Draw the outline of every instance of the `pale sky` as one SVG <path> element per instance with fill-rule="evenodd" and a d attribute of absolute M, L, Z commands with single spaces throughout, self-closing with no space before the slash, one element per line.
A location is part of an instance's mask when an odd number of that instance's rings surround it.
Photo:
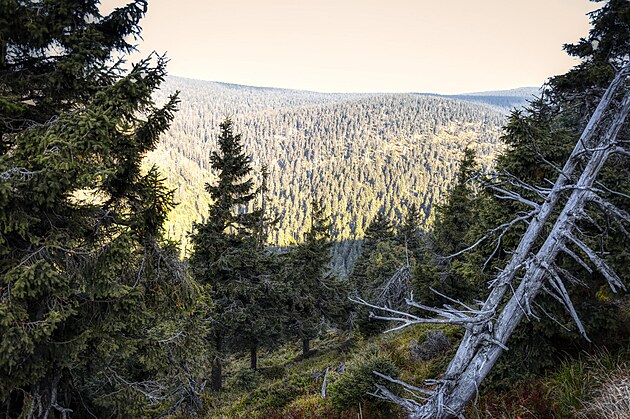
<path fill-rule="evenodd" d="M 431 92 L 447 94 L 541 85 L 550 76 L 563 73 L 578 62 L 565 54 L 561 45 L 574 42 L 588 34 L 589 22 L 586 14 L 602 5 L 584 0 L 238 0 L 149 0 L 149 11 L 141 23 L 144 41 L 140 41 L 139 50 L 144 57 L 152 51 L 166 52 L 171 61 L 168 66 L 169 74 L 192 78 L 241 84 L 292 88 L 326 92 Z M 126 2 L 122 0 L 102 0 L 103 12 Z"/>

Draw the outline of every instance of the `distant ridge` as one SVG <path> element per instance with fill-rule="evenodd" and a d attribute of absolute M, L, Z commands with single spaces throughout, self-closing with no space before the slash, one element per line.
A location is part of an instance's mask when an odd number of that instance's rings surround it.
<path fill-rule="evenodd" d="M 462 93 L 454 96 L 500 96 L 521 97 L 525 97 L 536 96 L 540 94 L 541 89 L 538 87 L 520 87 L 516 88 L 504 90 L 490 91 L 474 92 Z"/>
<path fill-rule="evenodd" d="M 505 97 L 531 99 L 539 95 L 541 90 L 539 87 L 530 86 L 501 90 L 495 90 L 475 92 L 467 92 L 455 94 L 445 94 L 433 92 L 380 92 L 376 91 L 372 92 L 320 92 L 312 90 L 267 86 L 259 86 L 212 80 L 206 80 L 170 75 L 168 79 L 180 80 L 185 82 L 206 85 L 204 86 L 213 85 L 229 89 L 242 90 L 267 91 L 272 92 L 301 93 L 342 97 L 360 97 L 386 95 L 393 95 L 408 94 L 424 96 L 434 96 L 455 98 L 459 99 L 477 97 Z M 477 99 L 472 101 L 478 102 Z"/>

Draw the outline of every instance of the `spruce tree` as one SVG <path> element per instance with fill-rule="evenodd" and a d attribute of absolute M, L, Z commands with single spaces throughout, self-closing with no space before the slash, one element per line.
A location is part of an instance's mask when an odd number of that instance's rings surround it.
<path fill-rule="evenodd" d="M 195 378 L 186 371 L 198 370 L 204 325 L 199 312 L 204 300 L 203 292 L 187 276 L 176 256 L 178 250 L 162 238 L 162 225 L 173 199 L 156 169 L 142 170 L 142 157 L 156 146 L 160 134 L 168 128 L 177 104 L 177 96 L 171 97 L 163 107 L 156 107 L 150 96 L 165 77 L 165 59 L 158 57 L 142 61 L 125 73 L 113 59 L 134 49 L 127 40 L 139 35 L 139 21 L 146 10 L 146 1 L 134 1 L 104 17 L 99 14 L 97 1 L 55 1 L 39 2 L 2 2 L 0 19 L 0 330 L 0 401 L 7 417 L 92 416 L 143 416 L 149 408 L 163 411 L 176 403 L 183 407 Z"/>
<path fill-rule="evenodd" d="M 334 279 L 330 270 L 331 233 L 332 223 L 321 200 L 312 199 L 311 208 L 311 223 L 303 242 L 299 243 L 291 254 L 289 277 L 291 288 L 292 298 L 290 299 L 291 311 L 290 327 L 302 343 L 304 359 L 308 356 L 310 349 L 310 340 L 316 337 L 321 330 L 324 319 L 333 315 L 335 310 L 331 303 L 334 298 L 333 294 L 337 291 Z"/>
<path fill-rule="evenodd" d="M 241 274 L 242 280 L 248 281 L 247 302 L 243 310 L 243 318 L 232 324 L 230 344 L 234 349 L 249 351 L 250 355 L 250 368 L 256 371 L 258 363 L 258 349 L 263 348 L 271 349 L 279 345 L 285 336 L 286 312 L 286 305 L 282 303 L 286 295 L 286 285 L 279 280 L 282 272 L 282 265 L 278 253 L 270 248 L 268 242 L 270 234 L 277 224 L 279 219 L 269 197 L 268 180 L 269 174 L 267 166 L 263 165 L 261 169 L 261 184 L 256 190 L 256 197 L 252 213 L 253 218 L 252 233 L 253 242 L 248 257 L 250 261 L 249 268 Z"/>
<path fill-rule="evenodd" d="M 454 253 L 464 248 L 466 243 L 465 238 L 467 232 L 474 223 L 474 209 L 472 204 L 474 197 L 473 182 L 472 178 L 476 169 L 475 152 L 471 148 L 466 148 L 460 163 L 454 186 L 447 196 L 446 204 L 436 206 L 436 219 L 434 229 L 436 240 L 441 252 L 447 255 Z"/>
<path fill-rule="evenodd" d="M 349 279 L 355 294 L 367 301 L 372 301 L 376 298 L 383 283 L 393 275 L 395 271 L 405 263 L 405 248 L 397 243 L 390 220 L 386 217 L 383 211 L 379 211 L 366 230 L 365 238 L 359 255 L 356 261 Z M 377 333 L 383 329 L 384 324 L 370 320 L 368 311 L 362 306 L 356 314 L 357 318 L 356 322 L 361 332 L 367 334 Z"/>
<path fill-rule="evenodd" d="M 411 265 L 411 260 L 417 260 L 424 254 L 423 236 L 419 226 L 422 219 L 418 207 L 415 203 L 411 203 L 408 207 L 404 219 L 397 232 L 396 237 L 399 244 L 405 247 L 406 251 L 406 259 Z"/>
<path fill-rule="evenodd" d="M 424 238 L 425 245 L 423 253 L 414 270 L 413 277 L 415 296 L 420 302 L 440 305 L 444 303 L 430 288 L 455 298 L 477 298 L 484 289 L 483 262 L 479 263 L 478 255 L 470 251 L 457 258 L 449 257 L 471 245 L 486 225 L 480 219 L 480 210 L 484 203 L 482 194 L 477 193 L 474 185 L 478 183 L 473 178 L 477 170 L 477 164 L 474 150 L 466 148 L 460 162 L 455 182 L 444 203 L 436 207 L 436 216 L 433 228 Z"/>
<path fill-rule="evenodd" d="M 361 248 L 361 252 L 357 258 L 354 265 L 349 279 L 352 285 L 359 295 L 363 295 L 368 293 L 369 284 L 366 274 L 368 268 L 370 256 L 379 242 L 384 242 L 394 240 L 394 236 L 393 229 L 390 222 L 385 215 L 383 211 L 379 211 L 371 222 L 366 230 L 364 239 Z"/>
<path fill-rule="evenodd" d="M 283 311 L 278 309 L 277 264 L 276 255 L 267 248 L 267 237 L 275 219 L 270 213 L 264 174 L 261 188 L 255 187 L 250 159 L 245 153 L 241 135 L 233 133 L 233 122 L 228 119 L 221 124 L 217 150 L 212 153 L 210 159 L 212 169 L 217 173 L 218 179 L 215 184 L 205 184 L 212 200 L 207 221 L 195 225 L 192 237 L 193 249 L 190 259 L 190 264 L 193 274 L 198 281 L 211 286 L 215 309 L 212 314 L 214 326 L 212 340 L 217 353 L 213 362 L 212 375 L 212 388 L 219 392 L 222 387 L 222 357 L 228 349 L 248 349 L 251 354 L 251 368 L 256 369 L 258 348 L 278 339 L 282 329 L 277 326 L 284 323 L 274 316 L 282 316 Z M 261 196 L 260 203 L 256 204 L 256 196 Z"/>

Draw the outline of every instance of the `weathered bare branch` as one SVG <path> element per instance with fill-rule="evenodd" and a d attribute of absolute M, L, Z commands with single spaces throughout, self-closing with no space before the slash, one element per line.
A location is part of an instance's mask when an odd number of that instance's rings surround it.
<path fill-rule="evenodd" d="M 0 180 L 8 180 L 15 176 L 20 176 L 21 180 L 26 180 L 40 172 L 38 171 L 31 171 L 25 168 L 21 167 L 14 167 L 0 173 Z"/>
<path fill-rule="evenodd" d="M 487 185 L 488 188 L 500 193 L 501 194 L 495 194 L 494 196 L 499 199 L 503 199 L 510 200 L 529 206 L 537 210 L 540 208 L 540 205 L 532 201 L 525 198 L 516 192 L 507 190 L 499 187 L 495 185 Z"/>
<path fill-rule="evenodd" d="M 507 264 L 492 283 L 492 290 L 481 310 L 484 314 L 471 316 L 447 306 L 443 309 L 429 308 L 416 302 L 412 306 L 438 314 L 440 322 L 460 324 L 466 324 L 466 331 L 457 351 L 444 375 L 445 379 L 437 384 L 433 394 L 427 402 L 421 405 L 398 397 L 379 386 L 379 392 L 408 409 L 412 418 L 449 418 L 459 416 L 467 402 L 477 393 L 479 384 L 489 372 L 504 349 L 506 342 L 526 312 L 524 305 L 531 311 L 530 304 L 548 281 L 554 293 L 568 309 L 581 331 L 585 333 L 562 281 L 552 267 L 559 252 L 563 251 L 578 260 L 582 260 L 565 246 L 565 242 L 570 241 L 576 245 L 604 275 L 613 290 L 626 287 L 599 256 L 573 235 L 580 214 L 591 199 L 592 188 L 597 176 L 616 145 L 617 135 L 630 110 L 630 93 L 624 86 L 630 72 L 630 63 L 626 63 L 613 80 L 604 94 L 553 186 L 547 193 L 544 201 L 534 213 L 522 238 Z M 510 299 L 504 304 L 506 295 L 519 272 L 524 272 L 523 277 Z M 487 238 L 511 225 L 507 223 L 489 233 L 472 246 L 451 257 L 473 248 Z M 413 324 L 414 320 L 408 313 L 396 312 L 400 317 L 397 321 Z M 572 192 L 560 212 L 557 211 L 563 194 L 568 189 Z M 620 90 L 625 94 L 620 103 L 614 100 Z M 392 313 L 391 309 L 365 304 L 374 308 Z M 568 188 L 569 180 L 579 177 L 572 188 Z M 421 323 L 435 322 L 436 319 L 422 319 Z M 579 175 L 575 174 L 578 167 L 584 167 Z M 588 159 L 583 159 L 584 151 L 588 151 Z M 496 344 L 486 345 L 489 340 Z M 541 235 L 549 227 L 548 233 Z"/>
<path fill-rule="evenodd" d="M 404 382 L 383 374 L 377 371 L 373 371 L 373 374 L 377 375 L 377 376 L 382 378 L 395 384 L 397 384 L 412 392 L 417 392 L 426 395 L 430 396 L 434 394 L 434 391 L 419 388 Z M 413 396 L 421 399 L 423 397 L 416 395 Z"/>
<path fill-rule="evenodd" d="M 410 299 L 407 300 L 407 304 L 425 311 L 434 313 L 441 318 L 424 318 L 413 315 L 409 313 L 397 310 L 384 306 L 380 306 L 369 303 L 358 297 L 350 297 L 350 301 L 362 305 L 381 311 L 397 315 L 399 317 L 375 315 L 372 311 L 370 314 L 370 318 L 381 320 L 399 322 L 400 325 L 384 332 L 386 333 L 396 331 L 415 324 L 450 324 L 463 325 L 476 324 L 484 321 L 487 316 L 493 313 L 479 310 L 470 311 L 454 309 L 448 306 L 442 309 L 426 306 Z M 472 316 L 467 313 L 473 314 Z"/>
<path fill-rule="evenodd" d="M 550 319 L 563 329 L 567 331 L 571 330 L 563 324 L 550 314 L 539 304 L 534 301 L 533 304 L 539 309 Z"/>
<path fill-rule="evenodd" d="M 325 371 L 322 385 L 321 390 L 321 396 L 322 398 L 326 398 L 327 382 L 327 377 L 330 367 L 331 366 L 328 366 Z"/>
<path fill-rule="evenodd" d="M 568 271 L 554 263 L 551 267 L 560 277 L 565 279 L 569 281 L 570 283 L 582 286 L 588 288 L 588 285 L 583 281 L 576 277 Z"/>
<path fill-rule="evenodd" d="M 449 259 L 454 258 L 475 248 L 487 239 L 493 236 L 498 232 L 500 232 L 500 238 L 512 227 L 516 224 L 527 220 L 535 216 L 538 211 L 534 210 L 527 214 L 516 218 L 495 228 L 483 236 L 470 246 L 444 258 Z"/>
<path fill-rule="evenodd" d="M 588 257 L 598 270 L 606 279 L 612 291 L 617 293 L 617 289 L 621 289 L 625 291 L 626 287 L 614 271 L 608 266 L 606 262 L 584 243 L 572 234 L 567 232 L 565 235 L 568 239 L 578 246 Z"/>
<path fill-rule="evenodd" d="M 549 282 L 556 291 L 560 296 L 563 304 L 573 319 L 580 332 L 585 339 L 590 342 L 590 340 L 587 335 L 584 327 L 573 305 L 570 297 L 561 279 L 557 274 L 550 266 L 544 265 L 543 268 L 545 268 L 550 275 Z"/>
<path fill-rule="evenodd" d="M 598 205 L 604 210 L 610 213 L 622 221 L 630 223 L 630 214 L 624 210 L 620 209 L 611 203 L 605 200 L 596 194 L 594 193 L 589 194 L 589 199 L 594 202 Z"/>
<path fill-rule="evenodd" d="M 376 383 L 377 391 L 373 393 L 367 393 L 373 396 L 381 399 L 393 402 L 405 408 L 410 411 L 413 411 L 421 407 L 421 404 L 412 399 L 403 398 L 398 396 L 394 394 L 385 387 Z"/>
<path fill-rule="evenodd" d="M 568 255 L 584 268 L 587 272 L 592 273 L 593 271 L 589 265 L 579 256 L 574 252 L 563 244 L 560 246 L 560 250 L 567 254 Z"/>
<path fill-rule="evenodd" d="M 624 148 L 620 146 L 617 146 L 613 151 L 613 153 L 622 155 L 626 157 L 630 157 L 630 152 Z"/>
<path fill-rule="evenodd" d="M 383 285 L 375 301 L 377 305 L 397 305 L 404 302 L 404 295 L 408 294 L 411 277 L 410 267 L 408 263 L 395 271 L 395 272 Z"/>

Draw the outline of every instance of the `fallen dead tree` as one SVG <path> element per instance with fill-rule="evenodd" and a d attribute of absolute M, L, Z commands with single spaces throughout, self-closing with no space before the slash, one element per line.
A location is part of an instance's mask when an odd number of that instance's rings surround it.
<path fill-rule="evenodd" d="M 503 351 L 507 350 L 508 339 L 524 316 L 536 317 L 532 309 L 535 297 L 542 291 L 548 293 L 565 306 L 582 334 L 588 338 L 564 284 L 564 280 L 573 280 L 555 265 L 556 256 L 562 252 L 575 259 L 583 266 L 590 270 L 592 266 L 604 276 L 613 292 L 626 287 L 601 257 L 583 241 L 576 226 L 577 221 L 590 219 L 586 211 L 587 203 L 594 203 L 617 221 L 624 233 L 628 234 L 624 226 L 630 222 L 630 215 L 604 199 L 596 179 L 608 158 L 615 153 L 628 157 L 629 153 L 617 140 L 617 135 L 630 111 L 630 93 L 627 85 L 630 72 L 630 64 L 626 64 L 616 75 L 601 100 L 560 173 L 553 187 L 542 190 L 513 179 L 514 185 L 536 191 L 542 202 L 538 203 L 498 186 L 492 188 L 499 198 L 517 201 L 531 208 L 529 213 L 499 227 L 491 232 L 465 251 L 494 235 L 500 236 L 517 222 L 526 221 L 528 226 L 510 260 L 491 283 L 491 291 L 485 302 L 477 309 L 441 294 L 439 295 L 451 302 L 440 308 L 426 306 L 411 298 L 406 301 L 409 306 L 431 313 L 433 317 L 422 317 L 356 298 L 352 301 L 377 310 L 370 317 L 399 323 L 390 331 L 416 324 L 432 323 L 461 325 L 467 330 L 443 378 L 425 382 L 431 389 L 422 389 L 385 377 L 394 383 L 402 385 L 410 397 L 397 396 L 384 387 L 379 385 L 376 395 L 400 404 L 408 410 L 411 418 L 444 418 L 459 417 L 468 401 L 477 393 L 480 384 L 490 371 Z M 508 292 L 513 296 L 503 305 Z M 579 255 L 587 255 L 588 263 Z M 537 249 L 534 244 L 543 242 Z M 515 289 L 517 276 L 520 280 Z"/>

